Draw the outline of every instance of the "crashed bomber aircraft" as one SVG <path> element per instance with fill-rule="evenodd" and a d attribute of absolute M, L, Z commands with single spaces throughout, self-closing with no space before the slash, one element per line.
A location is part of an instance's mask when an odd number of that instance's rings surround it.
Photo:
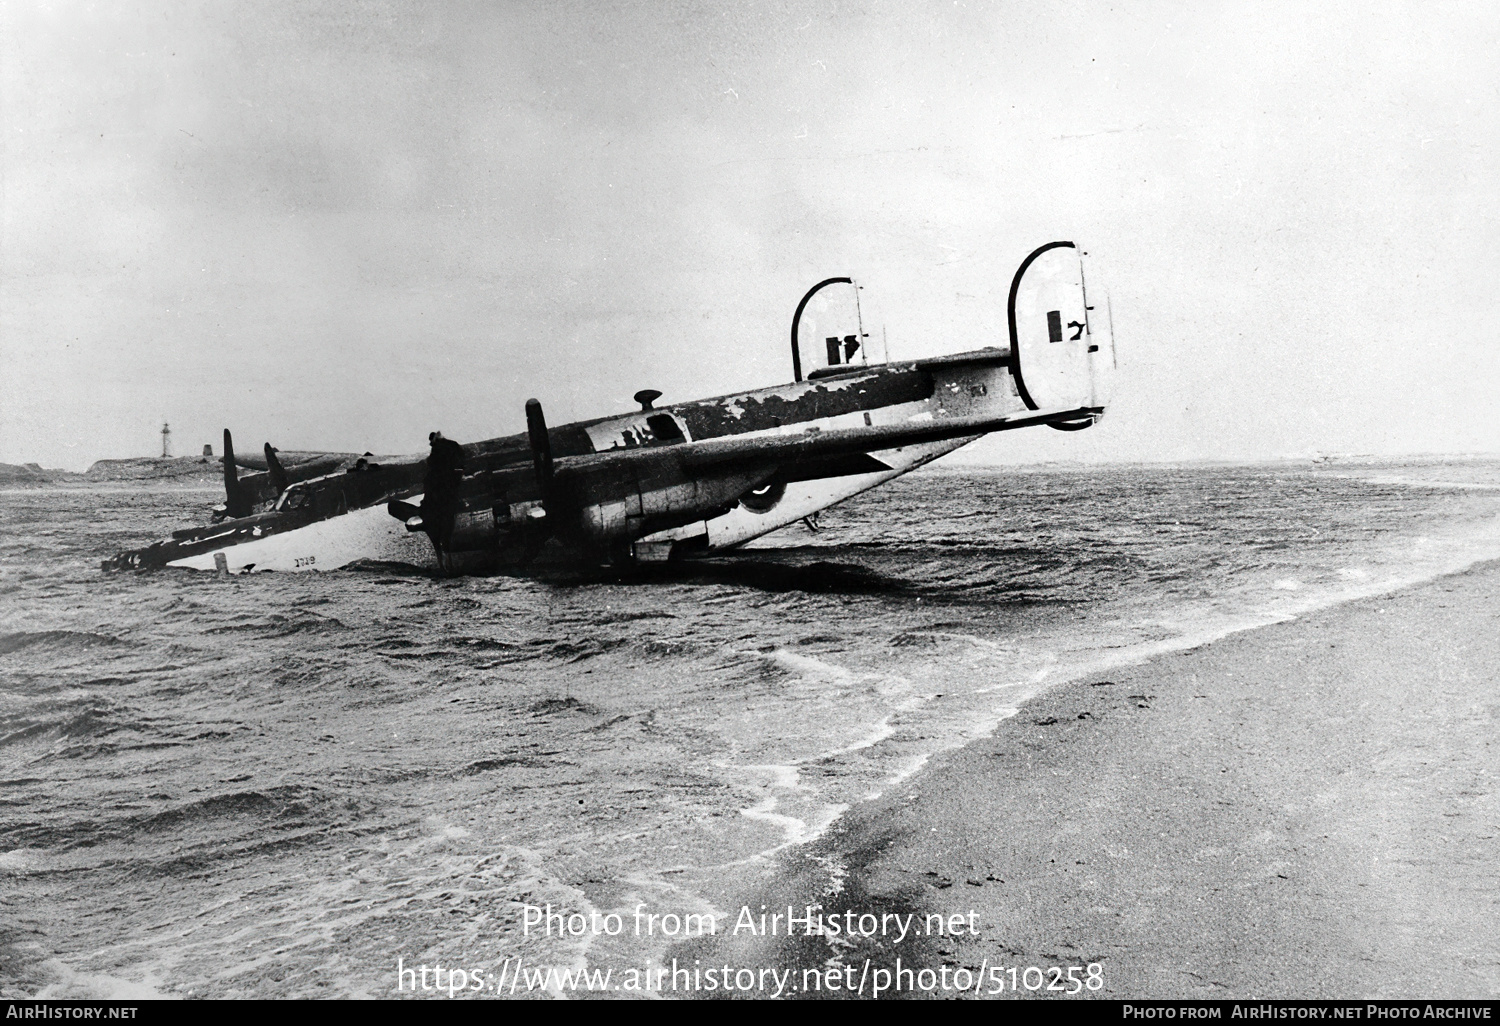
<path fill-rule="evenodd" d="M 656 408 L 657 391 L 639 392 L 639 411 L 548 429 L 537 400 L 527 402 L 528 432 L 464 445 L 438 440 L 431 455 L 366 459 L 344 454 L 311 454 L 287 468 L 267 444 L 263 473 L 240 479 L 227 430 L 224 456 L 226 501 L 215 524 L 185 529 L 145 548 L 118 554 L 102 565 L 113 570 L 167 566 L 244 571 L 334 569 L 358 560 L 396 561 L 461 573 L 521 566 L 542 555 L 574 561 L 655 561 L 729 549 L 909 472 L 992 431 L 1044 424 L 1064 431 L 1089 427 L 1103 415 L 1114 365 L 1112 332 L 1088 297 L 1081 253 L 1072 242 L 1055 242 L 1037 249 L 1019 266 L 1008 297 L 1009 345 L 908 362 L 871 364 L 857 322 L 830 332 L 824 318 L 809 346 L 799 337 L 804 312 L 815 295 L 835 285 L 857 288 L 847 277 L 823 281 L 803 298 L 792 323 L 793 384 Z"/>

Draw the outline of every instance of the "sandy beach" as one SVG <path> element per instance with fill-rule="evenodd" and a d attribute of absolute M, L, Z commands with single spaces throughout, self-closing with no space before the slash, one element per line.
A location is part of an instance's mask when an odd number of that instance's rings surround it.
<path fill-rule="evenodd" d="M 1121 998 L 1492 997 L 1499 993 L 1500 803 L 1496 803 L 1500 566 L 1493 563 L 1391 595 L 1346 604 L 1044 693 L 985 739 L 940 759 L 905 785 L 850 811 L 831 832 L 822 851 L 799 853 L 781 878 L 754 895 L 771 908 L 811 900 L 831 911 L 940 913 L 978 923 L 977 936 L 860 939 L 852 944 L 806 939 L 787 945 L 724 939 L 713 952 L 744 961 L 769 956 L 800 971 L 836 956 L 841 963 L 966 968 L 1101 964 L 1104 985 L 1095 996 Z M 842 893 L 826 896 L 808 892 L 812 863 L 852 851 Z"/>

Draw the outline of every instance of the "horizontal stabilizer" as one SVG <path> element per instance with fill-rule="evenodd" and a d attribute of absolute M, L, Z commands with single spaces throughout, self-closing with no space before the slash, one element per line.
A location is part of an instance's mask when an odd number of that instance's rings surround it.
<path fill-rule="evenodd" d="M 914 365 L 923 369 L 981 366 L 1001 366 L 1010 364 L 1011 350 L 1006 348 L 989 347 L 982 349 L 916 360 Z"/>

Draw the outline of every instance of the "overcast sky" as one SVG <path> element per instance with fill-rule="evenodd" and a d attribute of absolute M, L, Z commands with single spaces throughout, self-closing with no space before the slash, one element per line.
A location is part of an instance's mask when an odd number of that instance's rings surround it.
<path fill-rule="evenodd" d="M 554 423 L 626 410 L 636 389 L 656 387 L 672 402 L 790 380 L 787 332 L 796 300 L 821 277 L 853 275 L 897 359 L 1004 343 L 1006 290 L 1019 260 L 1047 240 L 1076 239 L 1111 296 L 1121 369 L 1114 406 L 1100 427 L 1073 435 L 1040 430 L 995 436 L 966 451 L 975 461 L 1169 459 L 1500 450 L 1500 341 L 1496 335 L 1500 8 L 1492 4 L 933 3 L 41 4 L 16 0 L 2 8 L 3 235 L 0 239 L 0 460 L 81 469 L 99 457 L 151 454 L 166 420 L 181 454 L 234 429 L 239 446 L 416 452 L 434 427 L 464 441 L 523 430 L 523 400 L 538 396 Z"/>

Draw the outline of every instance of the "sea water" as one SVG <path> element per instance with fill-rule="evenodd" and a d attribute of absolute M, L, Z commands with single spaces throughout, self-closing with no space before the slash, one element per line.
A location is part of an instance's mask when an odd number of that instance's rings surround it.
<path fill-rule="evenodd" d="M 1500 462 L 1434 461 L 923 471 L 757 542 L 737 555 L 618 573 L 448 579 L 393 566 L 224 579 L 195 571 L 101 574 L 99 560 L 201 517 L 210 493 L 53 489 L 0 496 L 0 995 L 382 996 L 398 993 L 397 966 L 444 964 L 492 978 L 505 966 L 618 967 L 660 957 L 689 913 L 733 922 L 735 888 L 824 831 L 842 811 L 914 775 L 934 755 L 985 735 L 1037 690 L 1361 596 L 1381 593 L 1500 556 Z M 624 929 L 544 930 L 532 910 L 548 908 L 597 924 L 613 913 Z"/>

